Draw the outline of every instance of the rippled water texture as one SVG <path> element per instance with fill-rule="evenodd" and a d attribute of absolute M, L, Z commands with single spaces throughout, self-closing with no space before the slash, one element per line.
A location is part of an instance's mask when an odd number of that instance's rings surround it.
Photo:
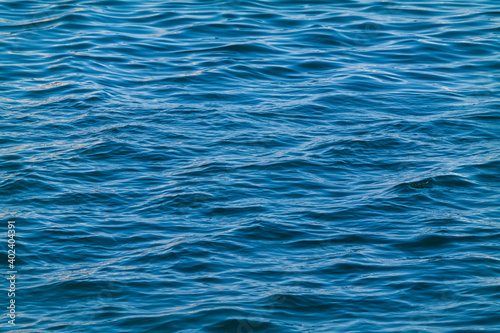
<path fill-rule="evenodd" d="M 413 332 L 500 332 L 500 178 L 500 84 L 500 3 L 496 1 L 367 1 L 357 0 L 153 1 L 87 0 L 80 1 L 0 0 L 0 104 L 1 148 L 0 211 L 2 215 L 2 273 L 7 272 L 7 220 L 17 221 L 17 315 L 15 329 L 21 332 L 218 332 L 222 333 Z M 6 283 L 3 279 L 0 326 L 8 332 Z"/>

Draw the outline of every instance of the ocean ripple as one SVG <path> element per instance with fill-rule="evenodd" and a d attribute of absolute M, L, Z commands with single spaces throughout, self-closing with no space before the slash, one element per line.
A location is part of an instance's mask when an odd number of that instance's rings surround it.
<path fill-rule="evenodd" d="M 499 159 L 499 6 L 494 0 L 433 2 L 256 0 L 165 1 L 102 0 L 18 1 L 0 1 L 0 128 L 1 209 L 4 221 L 16 220 L 17 315 L 15 328 L 20 332 L 249 332 L 499 332 L 498 316 L 500 215 Z M 8 267 L 7 243 L 3 241 L 2 262 Z M 11 330 L 6 319 L 0 326 Z"/>

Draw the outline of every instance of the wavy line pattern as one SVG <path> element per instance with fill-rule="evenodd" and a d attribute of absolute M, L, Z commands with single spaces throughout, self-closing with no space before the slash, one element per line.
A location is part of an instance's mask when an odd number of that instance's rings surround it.
<path fill-rule="evenodd" d="M 500 191 L 499 94 L 500 10 L 496 1 L 394 1 L 205 0 L 173 1 L 95 0 L 21 1 L 0 1 L 0 170 L 0 204 L 3 220 L 16 220 L 19 276 L 17 297 L 18 332 L 269 332 L 499 332 L 499 289 Z M 2 251 L 0 264 L 7 263 L 6 251 Z M 9 329 L 6 319 L 0 326 Z"/>

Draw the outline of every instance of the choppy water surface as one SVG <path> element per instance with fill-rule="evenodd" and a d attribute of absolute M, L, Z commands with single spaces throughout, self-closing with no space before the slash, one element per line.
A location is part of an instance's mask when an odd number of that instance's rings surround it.
<path fill-rule="evenodd" d="M 500 332 L 499 110 L 500 8 L 498 1 L 305 1 L 291 0 L 221 1 L 73 1 L 0 1 L 1 209 L 5 236 L 7 219 L 17 221 L 17 330 L 24 332 L 334 332 Z M 6 237 L 2 241 L 2 272 L 7 268 Z M 10 330 L 3 309 L 1 327 Z M 9 304 L 3 291 L 1 309 Z"/>

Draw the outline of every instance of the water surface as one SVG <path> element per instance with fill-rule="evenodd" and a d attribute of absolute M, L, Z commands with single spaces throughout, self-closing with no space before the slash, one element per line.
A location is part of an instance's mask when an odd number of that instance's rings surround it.
<path fill-rule="evenodd" d="M 0 1 L 0 169 L 0 209 L 5 228 L 7 220 L 16 220 L 18 281 L 16 330 L 20 332 L 270 332 L 500 332 L 500 278 L 499 94 L 500 8 L 497 1 L 301 1 L 297 0 L 215 1 L 159 1 L 115 0 L 19 1 Z M 6 237 L 2 242 L 2 268 L 7 266 Z M 4 316 L 0 324 L 6 331 L 12 329 Z M 1 307 L 9 305 L 4 294 Z"/>

